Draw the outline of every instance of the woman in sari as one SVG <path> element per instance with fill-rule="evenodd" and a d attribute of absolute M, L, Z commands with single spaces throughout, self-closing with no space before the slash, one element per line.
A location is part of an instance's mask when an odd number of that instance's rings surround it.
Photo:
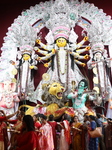
<path fill-rule="evenodd" d="M 37 137 L 37 133 L 36 135 L 34 124 L 33 117 L 29 115 L 25 115 L 23 118 L 22 126 L 22 130 L 19 136 L 17 137 L 16 142 L 12 149 L 13 150 L 37 150 L 37 139 L 38 141 Z"/>
<path fill-rule="evenodd" d="M 54 150 L 56 150 L 57 146 L 57 142 L 56 131 L 57 123 L 58 122 L 54 121 L 54 117 L 51 113 L 51 115 L 49 115 L 49 118 L 48 123 L 51 125 L 52 129 L 53 136 L 54 146 Z"/>
<path fill-rule="evenodd" d="M 18 113 L 18 111 L 17 111 L 14 113 L 7 116 L 6 115 L 3 110 L 0 110 L 0 150 L 4 150 L 7 149 L 9 143 L 8 142 L 7 126 L 7 124 L 5 122 L 9 121 L 7 120 L 12 117 Z"/>
<path fill-rule="evenodd" d="M 72 144 L 73 150 L 82 150 L 82 136 L 81 138 L 82 134 L 81 136 L 82 130 L 82 123 L 79 122 L 78 117 L 79 116 L 74 116 L 73 120 L 73 124 L 72 122 L 71 126 L 72 140 Z"/>
<path fill-rule="evenodd" d="M 34 123 L 35 129 L 37 132 L 41 126 L 41 124 L 39 120 L 39 114 L 36 114 L 34 115 L 33 116 Z"/>
<path fill-rule="evenodd" d="M 7 148 L 8 142 L 7 144 L 8 140 L 7 129 L 7 125 L 4 121 L 0 121 L 0 150 L 6 150 Z M 5 117 L 2 115 L 4 115 L 1 111 L 0 113 L 0 118 Z M 5 135 L 5 133 L 6 133 L 6 134 Z M 7 141 L 7 142 L 6 143 L 6 141 Z"/>
<path fill-rule="evenodd" d="M 24 111 L 19 111 L 17 115 L 17 119 L 15 120 L 8 120 L 9 123 L 13 124 L 13 122 L 17 122 L 15 123 L 14 124 L 11 128 L 10 132 L 11 132 L 10 144 L 11 146 L 14 145 L 15 141 L 17 137 L 21 131 L 22 127 L 22 120 L 25 114 Z"/>
<path fill-rule="evenodd" d="M 54 144 L 53 137 L 52 128 L 50 124 L 48 123 L 47 122 L 47 116 L 46 116 L 42 114 L 41 113 L 41 117 L 40 115 L 42 125 L 39 130 L 38 141 L 39 146 L 39 150 L 54 150 Z"/>
<path fill-rule="evenodd" d="M 69 117 L 67 114 L 64 114 L 62 117 L 62 121 L 60 123 L 56 123 L 61 127 L 60 137 L 59 142 L 59 150 L 69 150 L 71 142 L 70 128 Z"/>

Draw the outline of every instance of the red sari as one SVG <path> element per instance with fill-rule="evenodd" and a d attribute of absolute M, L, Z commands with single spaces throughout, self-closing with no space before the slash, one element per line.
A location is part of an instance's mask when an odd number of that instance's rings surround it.
<path fill-rule="evenodd" d="M 22 133 L 24 134 L 20 134 L 20 135 L 17 139 L 17 146 L 16 150 L 37 150 L 38 146 L 37 148 L 37 139 L 38 141 L 37 137 L 37 133 L 36 135 L 35 131 L 29 131 L 27 132 Z"/>
<path fill-rule="evenodd" d="M 49 121 L 47 122 L 51 125 L 52 129 L 53 136 L 54 146 L 54 150 L 56 149 L 57 145 L 56 133 L 56 129 L 57 123 L 56 121 Z"/>
<path fill-rule="evenodd" d="M 62 130 L 61 128 L 60 141 L 59 146 L 59 150 L 69 150 L 69 147 L 71 143 L 71 139 L 70 130 L 70 125 L 68 121 L 66 120 L 64 120 L 61 124 L 61 126 L 63 126 Z"/>
<path fill-rule="evenodd" d="M 18 136 L 19 136 L 19 134 L 22 128 L 22 121 L 19 120 L 18 119 L 12 128 L 13 130 L 11 132 L 10 144 L 13 145 L 15 142 Z M 13 131 L 14 130 L 14 131 Z"/>
<path fill-rule="evenodd" d="M 54 144 L 53 139 L 52 128 L 47 122 L 46 124 L 42 124 L 42 125 L 39 130 L 40 132 L 38 142 L 39 140 L 39 150 L 54 150 Z"/>
<path fill-rule="evenodd" d="M 0 150 L 4 150 L 7 149 L 7 142 L 5 146 L 5 142 L 7 141 L 5 139 L 8 138 L 7 135 L 5 136 L 5 132 L 4 131 L 5 131 L 7 126 L 5 122 L 3 122 L 0 124 Z M 6 133 L 7 133 L 7 132 Z M 5 147 L 6 146 L 6 147 Z"/>
<path fill-rule="evenodd" d="M 34 123 L 35 128 L 38 129 L 41 127 L 41 123 L 38 121 Z"/>

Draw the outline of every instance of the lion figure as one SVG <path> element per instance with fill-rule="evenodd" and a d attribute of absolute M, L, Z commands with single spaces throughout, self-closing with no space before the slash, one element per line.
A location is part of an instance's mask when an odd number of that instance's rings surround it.
<path fill-rule="evenodd" d="M 65 89 L 59 82 L 55 81 L 54 82 L 44 85 L 43 91 L 44 90 L 42 97 L 43 101 L 46 101 L 44 102 L 48 105 L 54 103 L 58 104 L 59 107 L 63 107 L 64 105 L 64 93 Z"/>

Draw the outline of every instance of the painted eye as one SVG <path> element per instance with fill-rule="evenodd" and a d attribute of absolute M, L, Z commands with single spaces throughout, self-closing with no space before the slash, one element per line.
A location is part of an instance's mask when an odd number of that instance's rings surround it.
<path fill-rule="evenodd" d="M 57 85 L 52 86 L 55 87 L 57 87 Z"/>

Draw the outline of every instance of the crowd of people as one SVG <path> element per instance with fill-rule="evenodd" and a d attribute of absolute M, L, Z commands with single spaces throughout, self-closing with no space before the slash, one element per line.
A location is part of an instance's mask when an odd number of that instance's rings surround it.
<path fill-rule="evenodd" d="M 110 118 L 105 118 L 104 115 L 97 113 L 96 116 L 89 115 L 85 112 L 84 117 L 83 123 L 79 121 L 78 116 L 71 117 L 67 114 L 63 114 L 59 119 L 55 119 L 53 115 L 47 116 L 43 114 L 36 114 L 33 116 L 29 115 L 25 115 L 25 112 L 20 110 L 11 115 L 7 116 L 5 114 L 1 109 L 0 112 L 0 150 L 53 150 L 108 150 L 112 149 L 112 122 Z M 101 127 L 102 131 L 102 136 L 93 138 L 90 135 L 88 131 L 94 131 L 96 127 Z M 16 115 L 16 119 L 11 120 L 13 119 L 10 118 Z"/>

